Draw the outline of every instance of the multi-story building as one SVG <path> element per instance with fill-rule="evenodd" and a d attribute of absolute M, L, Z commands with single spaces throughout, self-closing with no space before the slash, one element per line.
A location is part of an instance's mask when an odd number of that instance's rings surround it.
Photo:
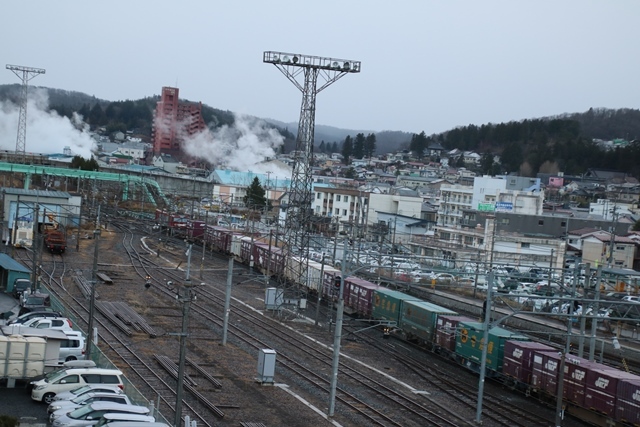
<path fill-rule="evenodd" d="M 185 103 L 179 101 L 179 89 L 171 87 L 163 87 L 160 101 L 158 102 L 156 107 L 152 132 L 152 140 L 154 153 L 180 151 L 182 142 L 187 138 L 196 134 L 206 128 L 202 115 L 202 103 Z"/>
<path fill-rule="evenodd" d="M 593 266 L 603 265 L 618 268 L 633 268 L 636 249 L 636 245 L 634 240 L 628 237 L 618 236 L 613 235 L 605 231 L 598 231 L 582 237 L 582 262 L 589 263 Z"/>
<path fill-rule="evenodd" d="M 440 204 L 438 212 L 438 225 L 445 226 L 458 226 L 462 224 L 463 212 L 472 209 L 473 203 L 474 187 L 464 185 L 457 184 L 453 185 L 442 185 L 440 188 Z"/>
<path fill-rule="evenodd" d="M 369 203 L 369 193 L 350 188 L 345 188 L 316 184 L 314 187 L 314 199 L 312 203 L 313 213 L 319 216 L 330 217 L 336 225 L 338 231 L 353 227 L 363 227 L 366 223 L 367 210 Z"/>

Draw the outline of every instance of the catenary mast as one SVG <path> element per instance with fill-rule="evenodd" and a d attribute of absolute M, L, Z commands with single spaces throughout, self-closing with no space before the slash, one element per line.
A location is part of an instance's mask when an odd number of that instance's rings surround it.
<path fill-rule="evenodd" d="M 339 79 L 350 73 L 360 73 L 361 61 L 356 61 L 280 52 L 266 51 L 263 55 L 263 62 L 275 65 L 302 93 L 302 99 L 292 174 L 286 207 L 286 217 L 282 242 L 283 256 L 287 259 L 292 256 L 308 258 L 310 221 L 313 214 L 311 205 L 312 201 L 312 172 L 316 101 L 317 94 Z M 298 270 L 285 272 L 285 277 L 302 277 L 303 263 L 292 263 L 286 262 L 284 267 Z M 292 292 L 288 292 L 287 299 L 299 297 Z"/>
<path fill-rule="evenodd" d="M 25 162 L 26 142 L 27 105 L 28 100 L 27 96 L 28 92 L 28 82 L 39 74 L 44 74 L 46 70 L 42 69 L 23 66 L 11 65 L 7 64 L 6 68 L 12 71 L 21 79 L 22 83 L 19 101 L 19 119 L 16 146 L 16 155 L 22 154 L 22 161 Z"/>

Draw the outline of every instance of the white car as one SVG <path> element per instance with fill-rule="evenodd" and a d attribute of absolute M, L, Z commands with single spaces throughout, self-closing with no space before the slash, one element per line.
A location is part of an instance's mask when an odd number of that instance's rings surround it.
<path fill-rule="evenodd" d="M 89 392 L 76 397 L 70 400 L 55 400 L 48 406 L 47 411 L 51 416 L 57 412 L 58 416 L 64 414 L 87 404 L 99 401 L 106 401 L 124 404 L 132 404 L 132 403 L 126 394 L 114 393 L 109 393 Z M 54 416 L 50 417 L 50 421 L 58 417 Z"/>
<path fill-rule="evenodd" d="M 27 326 L 38 329 L 50 329 L 68 331 L 73 331 L 71 319 L 66 318 L 37 318 L 31 320 Z"/>
<path fill-rule="evenodd" d="M 87 393 L 91 393 L 92 392 L 122 394 L 124 393 L 122 389 L 117 385 L 101 384 L 89 384 L 76 388 L 70 391 L 59 393 L 53 398 L 53 401 L 62 400 L 70 400 Z"/>
<path fill-rule="evenodd" d="M 57 416 L 52 422 L 52 427 L 79 427 L 92 426 L 98 423 L 105 413 L 126 413 L 140 415 L 149 415 L 150 409 L 143 406 L 130 405 L 108 402 L 94 402 L 76 409 L 67 413 Z"/>
<path fill-rule="evenodd" d="M 627 295 L 626 297 L 625 295 L 622 299 L 623 302 L 631 302 L 640 304 L 640 298 L 639 296 Z"/>

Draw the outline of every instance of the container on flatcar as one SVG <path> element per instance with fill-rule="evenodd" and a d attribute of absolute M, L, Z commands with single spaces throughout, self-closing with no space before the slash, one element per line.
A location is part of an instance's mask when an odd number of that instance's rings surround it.
<path fill-rule="evenodd" d="M 427 343 L 432 343 L 434 339 L 438 315 L 446 315 L 453 316 L 459 314 L 454 311 L 425 301 L 405 301 L 401 309 L 399 324 L 400 328 L 404 331 L 408 339 L 413 339 L 417 338 Z"/>
<path fill-rule="evenodd" d="M 284 254 L 281 248 L 271 245 L 271 248 L 268 243 L 261 243 L 256 246 L 257 254 L 257 258 L 256 262 L 264 269 L 264 273 L 268 273 L 270 276 L 283 274 L 284 268 Z"/>
<path fill-rule="evenodd" d="M 242 242 L 248 238 L 244 235 L 235 231 L 231 235 L 230 250 L 230 254 L 236 258 L 241 261 L 246 261 L 244 262 L 249 263 L 249 259 L 242 258 Z"/>
<path fill-rule="evenodd" d="M 514 378 L 521 383 L 530 384 L 533 366 L 533 356 L 536 351 L 541 352 L 549 352 L 554 351 L 554 348 L 544 344 L 532 341 L 506 340 L 504 348 L 504 354 L 502 371 L 504 375 Z"/>
<path fill-rule="evenodd" d="M 616 396 L 619 381 L 623 379 L 634 379 L 638 378 L 636 375 L 622 371 L 600 364 L 598 368 L 587 370 L 586 380 L 585 399 L 584 407 L 606 415 L 610 417 L 614 416 L 616 409 Z"/>
<path fill-rule="evenodd" d="M 456 354 L 461 357 L 471 362 L 476 368 L 480 365 L 483 350 L 484 324 L 477 322 L 459 322 L 456 339 Z M 488 338 L 486 367 L 490 370 L 501 372 L 503 362 L 504 350 L 504 345 L 507 340 L 513 340 L 524 341 L 529 339 L 526 336 L 520 335 L 499 327 L 489 329 Z"/>
<path fill-rule="evenodd" d="M 386 288 L 380 287 L 374 291 L 373 307 L 372 312 L 375 319 L 385 320 L 399 322 L 403 301 L 420 301 L 420 299 L 403 293 L 398 291 L 391 290 Z"/>
<path fill-rule="evenodd" d="M 591 362 L 586 359 L 571 355 L 566 355 L 564 373 L 563 398 L 576 404 L 581 407 L 584 407 L 587 378 L 587 371 L 591 369 L 596 369 L 603 366 L 595 362 Z"/>
<path fill-rule="evenodd" d="M 557 391 L 557 385 L 561 356 L 559 352 L 555 351 L 550 351 L 546 352 L 542 351 L 535 351 L 533 357 L 533 363 L 531 381 L 531 386 L 554 397 Z"/>
<path fill-rule="evenodd" d="M 204 221 L 196 220 L 191 220 L 188 224 L 188 229 L 187 233 L 189 238 L 198 240 L 199 241 L 203 238 L 205 230 L 206 224 Z"/>
<path fill-rule="evenodd" d="M 618 381 L 616 412 L 616 420 L 632 425 L 640 425 L 640 376 L 635 378 L 623 378 Z"/>
<path fill-rule="evenodd" d="M 374 293 L 380 286 L 366 280 L 354 276 L 350 276 L 345 281 L 345 287 L 343 295 L 345 310 L 348 314 L 355 315 L 361 317 L 368 318 L 372 316 L 372 302 L 374 299 Z"/>
<path fill-rule="evenodd" d="M 310 260 L 308 265 L 307 282 L 305 285 L 310 291 L 316 294 L 323 291 L 323 287 L 324 277 L 327 272 L 333 272 L 335 275 L 340 276 L 340 271 L 331 266 L 315 261 Z"/>
<path fill-rule="evenodd" d="M 232 233 L 229 229 L 217 226 L 207 225 L 205 228 L 205 241 L 208 247 L 215 251 L 226 254 L 229 254 L 231 249 L 231 237 Z"/>
<path fill-rule="evenodd" d="M 301 257 L 297 256 L 290 256 L 285 259 L 285 270 L 284 275 L 286 279 L 292 283 L 301 284 L 301 285 L 307 281 L 305 279 L 306 275 L 306 266 L 307 262 L 306 258 Z"/>
<path fill-rule="evenodd" d="M 473 319 L 464 316 L 438 315 L 436 324 L 435 345 L 452 353 L 455 352 L 456 344 L 456 331 L 457 325 L 461 322 L 473 322 Z"/>

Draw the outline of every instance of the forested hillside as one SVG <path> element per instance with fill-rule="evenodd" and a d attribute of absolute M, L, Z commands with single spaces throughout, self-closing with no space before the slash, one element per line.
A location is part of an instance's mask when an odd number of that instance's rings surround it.
<path fill-rule="evenodd" d="M 416 135 L 400 131 L 385 131 L 375 133 L 375 153 L 380 154 L 406 149 L 425 154 L 427 146 L 436 142 L 448 150 L 455 149 L 474 151 L 484 156 L 482 167 L 484 173 L 515 172 L 524 175 L 533 175 L 538 172 L 552 173 L 562 171 L 568 174 L 579 174 L 591 167 L 624 171 L 640 178 L 640 111 L 631 109 L 591 109 L 586 112 L 497 124 L 469 125 L 438 134 L 428 136 L 423 132 Z M 75 111 L 81 114 L 86 122 L 93 127 L 106 127 L 109 132 L 131 130 L 139 136 L 148 138 L 151 134 L 153 112 L 160 97 L 154 96 L 137 100 L 107 101 L 79 92 L 42 88 L 48 90 L 49 108 L 69 118 Z M 344 130 L 328 126 L 317 125 L 315 145 L 318 151 L 341 151 L 346 137 L 355 138 L 359 132 L 368 135 L 369 131 Z M 232 112 L 203 105 L 203 118 L 210 128 L 233 124 L 234 116 Z M 284 148 L 287 153 L 295 147 L 295 134 L 297 126 L 269 120 L 285 138 Z M 14 102 L 19 97 L 20 84 L 0 85 L 0 101 L 10 100 Z M 610 140 L 620 138 L 630 141 L 628 145 L 614 149 L 606 149 L 592 140 L 596 139 Z M 495 154 L 500 156 L 501 164 L 495 164 L 491 160 Z"/>
<path fill-rule="evenodd" d="M 581 174 L 589 168 L 600 168 L 627 172 L 636 177 L 640 176 L 640 111 L 627 109 L 619 110 L 592 109 L 585 113 L 577 113 L 560 116 L 497 124 L 471 125 L 454 129 L 444 133 L 428 136 L 423 133 L 413 137 L 409 147 L 414 152 L 419 153 L 424 151 L 431 143 L 438 142 L 447 150 L 455 149 L 474 151 L 487 157 L 483 161 L 483 172 L 514 172 L 529 176 L 534 175 L 538 172 L 552 173 L 562 171 L 568 174 Z M 594 142 L 594 139 L 611 140 L 619 138 L 629 141 L 628 145 L 613 149 Z M 501 161 L 500 168 L 492 164 L 490 158 L 494 155 L 499 155 Z"/>

